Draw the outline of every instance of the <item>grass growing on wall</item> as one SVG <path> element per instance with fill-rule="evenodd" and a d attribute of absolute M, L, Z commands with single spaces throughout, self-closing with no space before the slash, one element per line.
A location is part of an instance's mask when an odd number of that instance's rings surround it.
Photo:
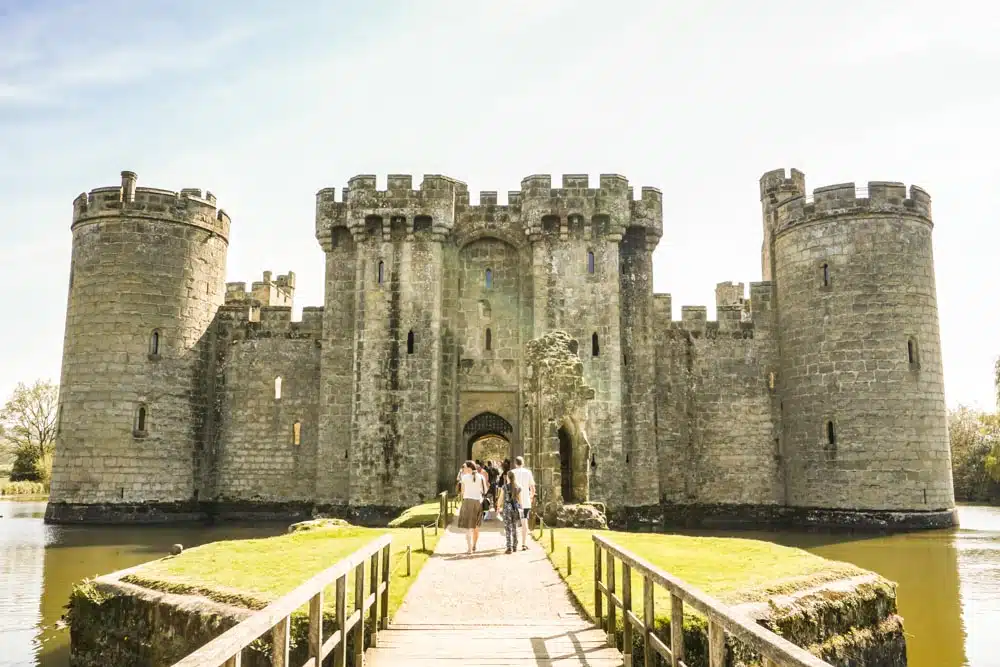
<path fill-rule="evenodd" d="M 331 566 L 387 532 L 392 534 L 389 614 L 394 613 L 417 575 L 430 556 L 438 538 L 429 529 L 425 535 L 428 552 L 421 551 L 420 530 L 415 528 L 380 529 L 351 526 L 334 527 L 296 532 L 269 538 L 215 542 L 187 550 L 177 556 L 165 558 L 149 563 L 123 578 L 126 582 L 161 591 L 182 594 L 198 594 L 221 603 L 259 609 L 292 590 L 315 574 Z M 325 596 L 325 607 L 332 613 L 336 607 L 332 585 Z M 406 577 L 405 552 L 408 545 L 411 549 L 411 575 Z M 353 597 L 353 574 L 348 574 L 348 595 Z"/>

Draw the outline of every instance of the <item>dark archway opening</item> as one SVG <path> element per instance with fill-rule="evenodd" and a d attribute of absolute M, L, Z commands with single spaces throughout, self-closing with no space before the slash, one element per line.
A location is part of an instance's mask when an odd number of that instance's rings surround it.
<path fill-rule="evenodd" d="M 510 444 L 513 433 L 513 427 L 506 419 L 494 413 L 488 412 L 483 412 L 469 420 L 463 428 L 463 435 L 466 440 L 466 459 L 477 460 L 473 455 L 474 446 L 479 442 L 481 447 L 485 447 L 489 443 L 481 442 L 491 438 L 497 438 L 507 443 L 507 454 L 506 458 L 510 458 L 511 452 Z M 500 443 L 493 442 L 494 446 Z"/>
<path fill-rule="evenodd" d="M 482 461 L 482 462 L 493 461 L 500 463 L 506 459 L 512 459 L 510 442 L 507 438 L 494 434 L 489 434 L 474 439 L 470 439 L 467 445 L 467 460 Z"/>
<path fill-rule="evenodd" d="M 558 430 L 561 485 L 561 492 L 563 503 L 570 503 L 574 502 L 573 493 L 573 482 L 572 439 L 565 426 L 561 426 Z"/>

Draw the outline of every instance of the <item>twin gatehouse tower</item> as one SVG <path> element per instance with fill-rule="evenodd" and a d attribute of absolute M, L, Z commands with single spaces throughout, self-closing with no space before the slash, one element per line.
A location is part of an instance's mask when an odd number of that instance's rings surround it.
<path fill-rule="evenodd" d="M 905 529 L 952 525 L 954 508 L 934 276 L 930 196 L 920 188 L 892 182 L 834 185 L 806 193 L 804 175 L 795 169 L 768 172 L 759 180 L 763 215 L 762 282 L 716 286 L 716 321 L 707 321 L 705 306 L 683 306 L 674 321 L 671 297 L 652 290 L 652 254 L 662 234 L 662 194 L 652 187 L 635 191 L 621 175 L 565 175 L 557 188 L 549 176 L 530 176 L 500 204 L 496 192 L 481 192 L 475 205 L 464 183 L 447 177 L 390 175 L 381 191 L 374 176 L 354 176 L 343 190 L 321 189 L 316 198 L 316 237 L 326 256 L 325 301 L 291 321 L 296 276 L 264 274 L 260 283 L 225 283 L 230 220 L 210 192 L 138 187 L 136 174 L 123 171 L 121 184 L 81 194 L 73 203 L 72 256 L 53 477 L 46 519 L 51 522 L 155 521 L 206 517 L 291 517 L 320 511 L 373 521 L 453 487 L 457 470 L 485 438 L 527 458 L 539 482 L 540 504 L 548 511 L 562 503 L 602 501 L 614 519 L 651 522 L 869 526 Z"/>

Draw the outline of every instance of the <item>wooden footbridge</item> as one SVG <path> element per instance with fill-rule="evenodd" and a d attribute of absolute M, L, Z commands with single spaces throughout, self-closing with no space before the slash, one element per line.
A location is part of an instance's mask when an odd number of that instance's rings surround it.
<path fill-rule="evenodd" d="M 247 647 L 259 637 L 270 643 L 270 664 L 274 667 L 347 667 L 514 666 L 602 667 L 642 665 L 686 666 L 682 620 L 686 606 L 708 619 L 708 657 L 700 665 L 725 667 L 728 648 L 736 641 L 759 655 L 763 667 L 831 667 L 827 663 L 599 535 L 594 535 L 594 590 L 596 603 L 592 618 L 578 611 L 567 588 L 547 559 L 542 543 L 532 541 L 528 550 L 506 555 L 499 525 L 487 523 L 475 554 L 465 554 L 465 534 L 453 529 L 447 530 L 393 619 L 388 616 L 391 535 L 382 536 L 184 658 L 172 667 L 242 667 Z M 293 664 L 289 642 L 291 613 L 308 604 L 308 654 Z M 329 586 L 336 597 L 333 626 L 323 622 L 324 594 Z M 655 589 L 668 591 L 669 609 L 655 609 Z M 671 619 L 667 631 L 655 623 L 658 614 Z M 642 584 L 632 595 L 636 580 Z"/>

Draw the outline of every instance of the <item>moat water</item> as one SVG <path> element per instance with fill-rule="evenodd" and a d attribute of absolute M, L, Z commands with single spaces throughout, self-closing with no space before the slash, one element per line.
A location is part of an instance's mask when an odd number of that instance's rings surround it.
<path fill-rule="evenodd" d="M 805 549 L 825 557 L 851 562 L 898 582 L 898 608 L 904 618 L 910 667 L 1000 667 L 1000 508 L 969 506 L 960 507 L 960 529 L 883 537 L 834 536 L 808 533 L 712 533 L 764 539 Z M 69 663 L 69 632 L 59 624 L 73 583 L 83 579 L 125 568 L 165 555 L 173 543 L 181 543 L 188 547 L 216 540 L 249 538 L 283 533 L 287 524 L 115 528 L 47 526 L 43 523 L 44 503 L 0 501 L 0 666 L 66 667 Z"/>

